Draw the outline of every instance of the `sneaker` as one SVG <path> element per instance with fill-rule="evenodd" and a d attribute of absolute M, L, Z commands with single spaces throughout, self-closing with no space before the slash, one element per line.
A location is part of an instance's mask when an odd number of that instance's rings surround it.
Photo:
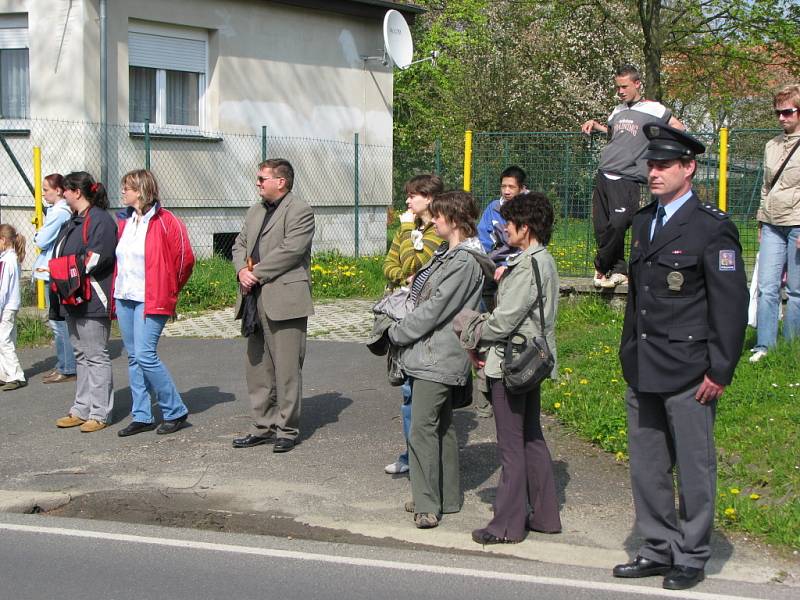
<path fill-rule="evenodd" d="M 80 431 L 86 433 L 98 431 L 107 427 L 108 427 L 107 423 L 98 421 L 93 419 L 89 419 L 80 426 Z"/>
<path fill-rule="evenodd" d="M 69 414 L 65 417 L 59 418 L 56 422 L 57 427 L 62 428 L 69 428 L 78 426 L 83 424 L 87 421 Z"/>
<path fill-rule="evenodd" d="M 417 528 L 424 529 L 434 528 L 438 526 L 439 522 L 437 515 L 430 513 L 416 513 L 414 516 L 414 521 Z"/>
<path fill-rule="evenodd" d="M 594 277 L 593 279 L 593 283 L 594 287 L 599 288 L 603 287 L 606 280 L 605 276 L 597 272 L 596 272 Z"/>
<path fill-rule="evenodd" d="M 11 381 L 4 384 L 4 385 L 0 386 L 0 390 L 5 391 L 12 391 L 26 386 L 27 382 L 23 380 L 14 380 L 16 381 Z"/>
<path fill-rule="evenodd" d="M 415 503 L 413 499 L 411 500 L 407 500 L 404 504 L 404 508 L 405 512 L 414 513 L 415 511 Z"/>
<path fill-rule="evenodd" d="M 758 362 L 767 355 L 767 351 L 763 350 L 754 350 L 748 360 L 751 363 L 756 363 Z"/>
<path fill-rule="evenodd" d="M 614 288 L 621 285 L 628 285 L 628 278 L 626 275 L 619 273 L 613 273 L 610 277 L 605 279 L 601 284 L 601 287 L 608 289 Z"/>
<path fill-rule="evenodd" d="M 395 474 L 401 474 L 405 473 L 409 471 L 409 465 L 399 461 L 395 462 L 385 466 L 385 473 L 394 475 Z"/>

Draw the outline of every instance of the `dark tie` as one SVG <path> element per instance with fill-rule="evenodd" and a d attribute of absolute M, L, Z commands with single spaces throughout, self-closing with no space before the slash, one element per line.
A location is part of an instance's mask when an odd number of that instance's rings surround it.
<path fill-rule="evenodd" d="M 656 217 L 656 221 L 651 240 L 655 238 L 663 227 L 664 223 L 664 218 L 666 214 L 665 208 L 663 206 L 659 206 Z"/>

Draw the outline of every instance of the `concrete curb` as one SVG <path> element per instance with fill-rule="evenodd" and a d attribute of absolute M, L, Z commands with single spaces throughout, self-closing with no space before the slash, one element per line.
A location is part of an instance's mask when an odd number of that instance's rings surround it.
<path fill-rule="evenodd" d="M 28 514 L 36 512 L 46 512 L 64 506 L 72 500 L 72 496 L 66 493 L 19 490 L 10 491 L 0 490 L 0 512 L 20 513 Z"/>

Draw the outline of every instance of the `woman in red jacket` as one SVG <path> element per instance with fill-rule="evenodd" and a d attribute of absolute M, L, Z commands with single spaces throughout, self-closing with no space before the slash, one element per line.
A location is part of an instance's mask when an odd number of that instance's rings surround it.
<path fill-rule="evenodd" d="M 185 225 L 172 213 L 161 207 L 156 180 L 149 170 L 134 170 L 122 177 L 122 201 L 126 208 L 118 216 L 117 270 L 114 288 L 117 318 L 128 358 L 133 421 L 117 433 L 122 437 L 154 429 L 150 393 L 154 394 L 162 412 L 163 422 L 156 430 L 156 434 L 170 434 L 184 427 L 188 412 L 169 372 L 157 355 L 157 344 L 167 320 L 174 315 L 179 292 L 191 275 L 194 259 Z"/>

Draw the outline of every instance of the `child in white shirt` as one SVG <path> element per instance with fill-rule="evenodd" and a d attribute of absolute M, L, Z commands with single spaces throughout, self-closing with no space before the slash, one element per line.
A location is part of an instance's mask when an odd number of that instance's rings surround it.
<path fill-rule="evenodd" d="M 24 260 L 26 240 L 23 236 L 18 234 L 12 225 L 2 224 L 0 228 L 0 384 L 0 390 L 5 391 L 15 390 L 27 385 L 16 351 L 15 345 L 17 336 L 16 323 L 16 316 L 21 304 L 20 287 L 20 262 Z"/>

